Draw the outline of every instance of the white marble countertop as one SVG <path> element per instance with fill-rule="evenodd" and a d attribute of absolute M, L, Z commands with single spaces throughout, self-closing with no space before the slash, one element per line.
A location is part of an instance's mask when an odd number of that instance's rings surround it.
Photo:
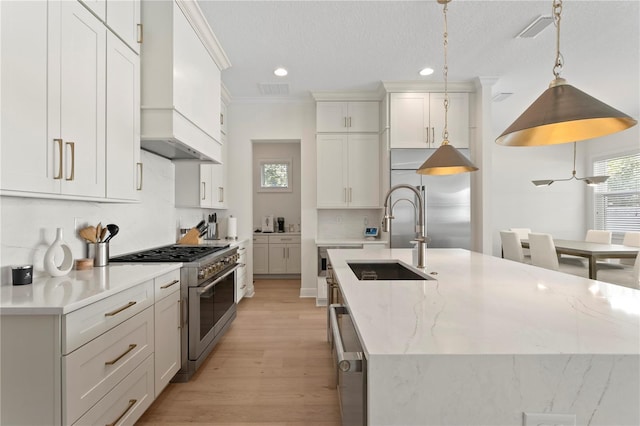
<path fill-rule="evenodd" d="M 367 250 L 329 250 L 328 254 L 367 356 L 409 354 L 413 355 L 486 354 L 640 354 L 640 290 L 600 282 L 460 249 L 428 249 L 425 273 L 437 272 L 437 281 L 358 281 L 346 262 L 350 260 L 398 259 L 412 265 L 412 249 L 371 249 Z"/>
<path fill-rule="evenodd" d="M 104 267 L 95 267 L 90 270 L 79 271 L 73 270 L 66 277 L 34 278 L 33 284 L 25 285 L 8 285 L 0 286 L 0 315 L 62 315 L 76 310 L 114 294 L 164 274 L 180 268 L 182 263 L 135 264 L 117 263 L 112 263 Z"/>
<path fill-rule="evenodd" d="M 297 236 L 301 235 L 301 232 L 290 232 L 286 231 L 288 232 L 255 232 L 254 231 L 253 236 L 258 236 L 262 235 L 267 236 L 273 236 L 292 235 Z"/>

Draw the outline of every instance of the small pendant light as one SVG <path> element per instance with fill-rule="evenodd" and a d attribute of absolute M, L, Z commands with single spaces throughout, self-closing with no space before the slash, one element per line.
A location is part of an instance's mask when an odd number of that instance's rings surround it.
<path fill-rule="evenodd" d="M 556 39 L 556 58 L 553 70 L 555 78 L 550 84 L 549 88 L 526 110 L 496 139 L 496 143 L 508 146 L 531 146 L 559 144 L 585 140 L 603 136 L 621 131 L 636 125 L 637 121 L 629 116 L 570 85 L 560 75 L 563 65 L 563 58 L 560 52 L 560 25 L 562 6 L 562 0 L 553 0 L 553 7 L 554 22 L 557 30 Z"/>
<path fill-rule="evenodd" d="M 445 113 L 444 118 L 443 141 L 441 145 L 420 167 L 417 171 L 418 174 L 429 175 L 444 175 L 464 173 L 479 170 L 470 161 L 453 146 L 449 144 L 448 123 L 448 109 L 449 105 L 448 88 L 448 76 L 447 53 L 448 40 L 447 23 L 447 4 L 452 0 L 437 0 L 438 3 L 443 5 L 444 23 L 444 66 L 443 70 L 445 87 L 444 108 Z"/>

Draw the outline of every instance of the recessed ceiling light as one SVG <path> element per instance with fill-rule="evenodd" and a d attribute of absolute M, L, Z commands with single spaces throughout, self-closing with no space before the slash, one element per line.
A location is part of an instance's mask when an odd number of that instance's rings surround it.
<path fill-rule="evenodd" d="M 274 74 L 277 76 L 282 77 L 286 76 L 288 73 L 288 71 L 284 68 L 281 67 L 274 70 Z"/>
<path fill-rule="evenodd" d="M 421 70 L 420 70 L 419 74 L 422 76 L 426 76 L 430 75 L 434 73 L 434 70 L 431 68 L 425 68 Z"/>

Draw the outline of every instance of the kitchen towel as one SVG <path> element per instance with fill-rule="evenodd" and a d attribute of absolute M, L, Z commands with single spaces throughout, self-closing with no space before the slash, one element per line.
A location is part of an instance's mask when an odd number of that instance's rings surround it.
<path fill-rule="evenodd" d="M 227 239 L 237 239 L 237 218 L 233 217 L 234 216 L 229 216 L 227 220 Z"/>

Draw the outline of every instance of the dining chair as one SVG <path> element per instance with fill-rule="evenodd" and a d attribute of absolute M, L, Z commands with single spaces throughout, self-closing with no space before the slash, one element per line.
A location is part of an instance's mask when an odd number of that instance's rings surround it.
<path fill-rule="evenodd" d="M 612 235 L 612 231 L 596 230 L 591 229 L 586 232 L 585 241 L 590 242 L 606 244 L 611 244 Z"/>
<path fill-rule="evenodd" d="M 640 247 L 640 232 L 628 231 L 630 232 L 625 232 L 622 244 L 626 246 Z M 620 265 L 633 266 L 635 261 L 636 266 L 638 265 L 638 261 L 633 259 L 620 259 Z"/>
<path fill-rule="evenodd" d="M 531 234 L 531 229 L 529 228 L 509 228 L 509 231 L 512 231 L 517 233 L 520 240 L 527 239 L 530 232 Z M 526 260 L 530 260 L 530 250 L 528 249 L 523 249 L 523 255 L 525 259 Z"/>
<path fill-rule="evenodd" d="M 524 262 L 524 258 L 523 249 L 521 245 L 520 239 L 517 233 L 512 231 L 500 231 L 500 235 L 502 243 L 503 258 L 519 262 Z"/>
<path fill-rule="evenodd" d="M 532 263 L 533 265 L 548 269 L 559 270 L 559 265 L 554 242 L 550 234 L 542 233 L 529 233 L 528 237 Z"/>

